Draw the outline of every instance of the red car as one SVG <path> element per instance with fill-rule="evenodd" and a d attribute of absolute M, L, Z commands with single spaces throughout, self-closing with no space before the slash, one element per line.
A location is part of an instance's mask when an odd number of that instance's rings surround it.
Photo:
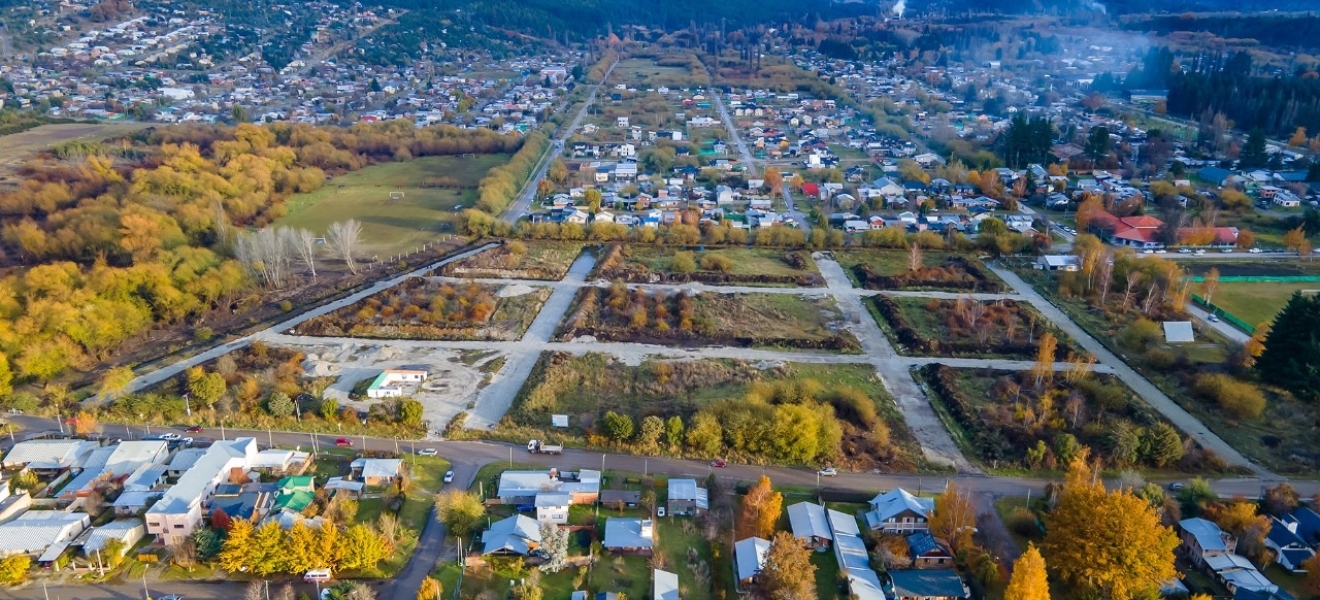
<path fill-rule="evenodd" d="M 185 429 L 186 433 L 201 433 L 203 430 L 203 428 L 199 426 L 192 426 Z"/>
<path fill-rule="evenodd" d="M 352 440 L 344 437 L 340 437 L 336 439 L 335 445 L 339 447 L 352 447 Z"/>
<path fill-rule="evenodd" d="M 710 464 L 711 467 L 718 467 L 722 468 L 727 466 L 727 462 L 723 459 L 719 459 L 712 462 Z"/>

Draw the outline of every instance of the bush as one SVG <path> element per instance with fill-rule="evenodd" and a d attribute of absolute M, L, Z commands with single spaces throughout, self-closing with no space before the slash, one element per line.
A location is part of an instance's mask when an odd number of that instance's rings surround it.
<path fill-rule="evenodd" d="M 279 303 L 279 307 L 281 311 L 285 312 L 289 312 L 293 310 L 293 305 L 291 301 L 287 300 L 284 300 Z"/>
<path fill-rule="evenodd" d="M 194 342 L 203 343 L 211 340 L 214 334 L 213 330 L 209 327 L 202 326 L 195 329 L 193 333 Z"/>
<path fill-rule="evenodd" d="M 718 255 L 707 255 L 702 258 L 701 264 L 704 270 L 726 273 L 731 272 L 734 267 L 733 261 L 729 257 Z"/>
<path fill-rule="evenodd" d="M 682 252 L 676 252 L 670 262 L 670 270 L 676 273 L 690 273 L 696 271 L 696 263 L 692 253 L 684 251 Z"/>
<path fill-rule="evenodd" d="M 1194 394 L 1204 399 L 1214 401 L 1233 418 L 1239 420 L 1254 419 L 1261 415 L 1265 407 L 1266 401 L 1260 390 L 1250 383 L 1239 381 L 1226 374 L 1212 373 L 1198 375 L 1192 387 Z"/>
<path fill-rule="evenodd" d="M 1145 353 L 1161 341 L 1163 337 L 1161 326 L 1153 321 L 1145 318 L 1139 318 L 1120 330 L 1118 337 L 1119 343 L 1130 350 L 1140 353 Z"/>

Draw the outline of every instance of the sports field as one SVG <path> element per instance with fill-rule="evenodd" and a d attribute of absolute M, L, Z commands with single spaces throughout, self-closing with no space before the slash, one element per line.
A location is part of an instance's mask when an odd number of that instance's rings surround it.
<path fill-rule="evenodd" d="M 1310 282 L 1221 282 L 1212 299 L 1213 303 L 1236 317 L 1253 326 L 1266 322 L 1270 322 L 1287 303 L 1294 291 L 1300 290 L 1304 292 L 1320 290 L 1320 283 Z"/>
<path fill-rule="evenodd" d="M 403 162 L 375 165 L 327 181 L 324 187 L 314 192 L 292 196 L 286 201 L 289 213 L 276 224 L 307 229 L 322 235 L 331 223 L 351 219 L 361 221 L 365 250 L 382 255 L 410 250 L 443 234 L 454 233 L 462 209 L 474 206 L 478 183 L 488 170 L 507 161 L 509 156 L 504 154 L 466 156 L 424 157 Z M 422 187 L 429 181 L 433 184 L 443 177 L 448 187 Z"/>

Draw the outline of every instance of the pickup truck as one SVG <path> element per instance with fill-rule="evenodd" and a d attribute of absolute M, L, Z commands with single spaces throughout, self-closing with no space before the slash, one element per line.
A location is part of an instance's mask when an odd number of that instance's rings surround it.
<path fill-rule="evenodd" d="M 529 440 L 527 447 L 528 453 L 541 454 L 553 454 L 555 455 L 562 454 L 563 450 L 562 445 L 554 445 L 544 444 L 539 440 Z"/>

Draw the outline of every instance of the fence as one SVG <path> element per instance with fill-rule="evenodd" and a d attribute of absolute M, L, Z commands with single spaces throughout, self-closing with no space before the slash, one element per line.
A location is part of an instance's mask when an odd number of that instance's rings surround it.
<path fill-rule="evenodd" d="M 1255 334 L 1255 327 L 1250 325 L 1218 306 L 1207 302 L 1200 295 L 1192 294 L 1192 298 L 1195 304 L 1205 308 L 1225 321 L 1249 334 Z"/>
<path fill-rule="evenodd" d="M 1220 283 L 1240 282 L 1263 283 L 1294 283 L 1315 282 L 1320 283 L 1320 275 L 1273 276 L 1219 276 Z M 1185 277 L 1186 280 L 1197 283 L 1204 282 L 1205 277 L 1202 275 L 1194 275 Z"/>

